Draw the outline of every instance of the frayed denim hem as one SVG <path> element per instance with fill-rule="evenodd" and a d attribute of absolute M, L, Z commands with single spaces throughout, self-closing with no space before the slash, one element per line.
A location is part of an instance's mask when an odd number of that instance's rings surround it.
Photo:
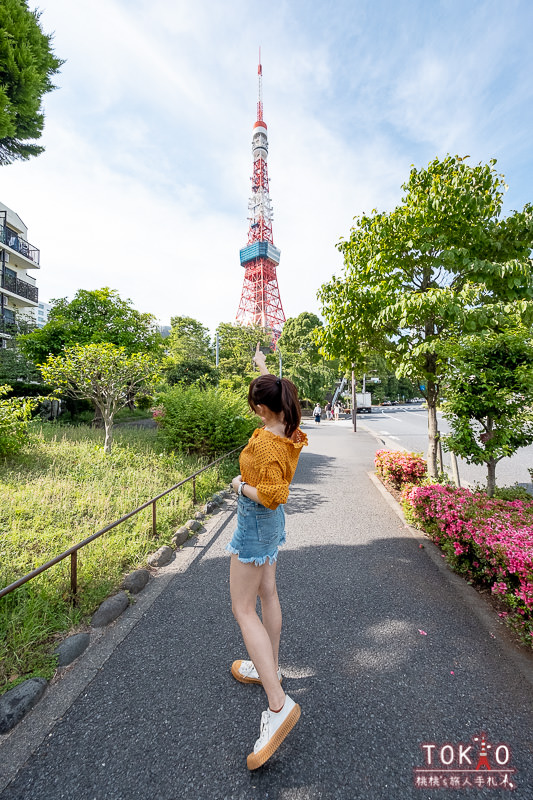
<path fill-rule="evenodd" d="M 241 558 L 239 555 L 239 550 L 235 549 L 231 544 L 228 544 L 225 549 L 225 550 L 231 554 L 237 555 L 238 559 L 241 563 L 252 563 L 257 566 L 261 566 L 265 564 L 268 559 L 270 565 L 277 561 L 278 552 L 277 549 L 274 555 L 266 555 L 262 557 Z"/>

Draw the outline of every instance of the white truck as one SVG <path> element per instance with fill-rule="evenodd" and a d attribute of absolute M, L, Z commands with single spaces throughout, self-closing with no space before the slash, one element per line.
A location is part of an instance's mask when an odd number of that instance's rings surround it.
<path fill-rule="evenodd" d="M 356 411 L 359 413 L 371 413 L 372 409 L 371 400 L 371 393 L 367 392 L 361 393 L 356 393 Z"/>

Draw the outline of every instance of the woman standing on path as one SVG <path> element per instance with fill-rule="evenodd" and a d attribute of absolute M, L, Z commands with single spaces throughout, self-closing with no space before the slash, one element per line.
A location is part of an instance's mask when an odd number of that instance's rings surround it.
<path fill-rule="evenodd" d="M 262 714 L 259 738 L 247 760 L 248 769 L 253 770 L 264 764 L 277 749 L 300 718 L 300 707 L 282 689 L 278 657 L 282 618 L 276 583 L 276 563 L 279 546 L 285 542 L 285 520 L 283 505 L 288 499 L 289 489 L 302 447 L 307 444 L 307 437 L 299 428 L 301 414 L 296 388 L 289 380 L 277 378 L 269 373 L 258 343 L 254 359 L 262 374 L 250 383 L 248 398 L 249 406 L 263 421 L 265 427 L 255 430 L 240 457 L 241 474 L 232 481 L 233 490 L 238 494 L 237 528 L 227 549 L 231 554 L 230 585 L 233 613 L 240 627 L 250 660 L 233 661 L 231 672 L 240 683 L 263 684 L 270 708 Z M 262 621 L 255 610 L 258 595 L 261 601 Z"/>

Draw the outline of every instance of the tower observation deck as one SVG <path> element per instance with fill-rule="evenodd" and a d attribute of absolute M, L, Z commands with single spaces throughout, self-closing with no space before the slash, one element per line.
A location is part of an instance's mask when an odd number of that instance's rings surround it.
<path fill-rule="evenodd" d="M 257 325 L 272 332 L 274 340 L 279 338 L 285 319 L 278 287 L 276 269 L 280 259 L 280 250 L 274 245 L 272 230 L 273 211 L 270 197 L 267 165 L 268 145 L 267 126 L 263 119 L 262 86 L 262 64 L 258 63 L 259 97 L 257 107 L 257 120 L 253 127 L 252 151 L 253 155 L 252 192 L 248 204 L 249 216 L 248 244 L 240 250 L 240 262 L 245 270 L 242 292 L 236 319 L 237 323 L 244 325 Z"/>

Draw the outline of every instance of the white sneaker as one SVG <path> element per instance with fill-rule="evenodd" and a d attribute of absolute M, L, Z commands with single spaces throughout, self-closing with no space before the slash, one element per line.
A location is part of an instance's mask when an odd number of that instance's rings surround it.
<path fill-rule="evenodd" d="M 287 695 L 282 710 L 276 713 L 269 709 L 262 714 L 261 721 L 260 738 L 255 742 L 254 751 L 247 758 L 247 766 L 249 770 L 254 770 L 261 766 L 272 756 L 299 720 L 301 712 L 300 706 Z"/>
<path fill-rule="evenodd" d="M 248 683 L 263 684 L 252 661 L 246 660 L 237 660 L 232 663 L 231 672 L 235 679 L 243 683 Z M 279 667 L 277 672 L 280 683 L 282 682 L 282 677 L 281 670 Z"/>

